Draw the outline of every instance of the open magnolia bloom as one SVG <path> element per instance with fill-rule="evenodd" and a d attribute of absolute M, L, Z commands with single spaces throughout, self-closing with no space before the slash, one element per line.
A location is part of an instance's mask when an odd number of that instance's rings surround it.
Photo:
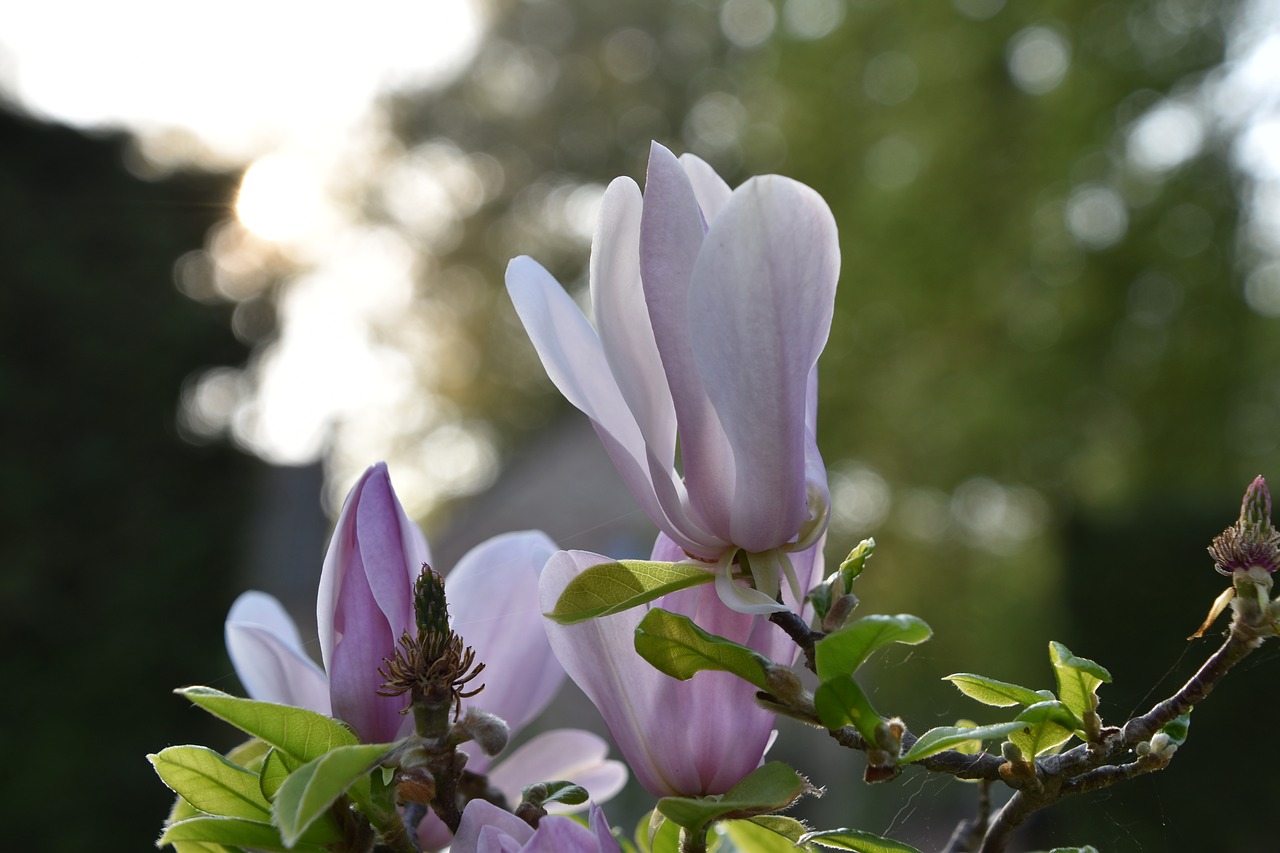
<path fill-rule="evenodd" d="M 591 421 L 619 472 L 655 524 L 689 556 L 716 566 L 719 597 L 736 611 L 761 614 L 777 610 L 780 579 L 791 571 L 788 554 L 809 549 L 825 531 L 830 506 L 825 474 L 813 434 L 816 399 L 815 365 L 830 331 L 840 261 L 836 228 L 828 206 L 813 189 L 778 175 L 756 176 L 732 191 L 705 162 L 688 154 L 679 159 L 657 143 L 652 146 L 644 194 L 630 178 L 616 178 L 605 191 L 591 253 L 590 286 L 594 327 L 555 279 L 535 261 L 523 256 L 511 261 L 505 278 L 513 303 L 552 381 Z M 743 551 L 754 587 L 732 582 L 729 570 Z"/>
<path fill-rule="evenodd" d="M 758 766 L 770 742 L 776 715 L 755 703 L 756 687 L 728 672 L 703 671 L 684 682 L 668 676 L 651 666 L 635 651 L 635 629 L 650 607 L 658 607 L 688 617 L 703 629 L 749 647 L 785 666 L 793 663 L 799 647 L 764 615 L 742 613 L 723 607 L 709 584 L 668 594 L 651 604 L 569 625 L 546 619 L 545 626 L 554 652 L 570 676 L 596 706 L 637 780 L 654 796 L 698 796 L 723 793 Z M 539 592 L 543 611 L 550 611 L 566 585 L 586 569 L 611 559 L 579 550 L 554 554 L 543 572 Z M 806 588 L 822 576 L 821 540 L 814 548 L 792 555 L 797 575 Z M 673 561 L 680 550 L 667 536 L 661 534 L 652 554 L 654 560 Z M 803 605 L 783 589 L 783 601 L 798 613 L 804 613 Z"/>
<path fill-rule="evenodd" d="M 343 719 L 365 743 L 391 742 L 411 732 L 413 717 L 401 714 L 407 699 L 377 695 L 384 679 L 378 673 L 405 629 L 415 634 L 412 586 L 429 555 L 424 537 L 399 504 L 382 464 L 369 469 L 349 494 L 330 545 L 320 584 L 318 621 L 326 669 L 319 668 L 304 651 L 295 625 L 276 599 L 261 592 L 246 592 L 235 601 L 225 623 L 226 644 L 236 672 L 252 698 L 302 707 Z M 542 532 L 529 531 L 499 535 L 470 550 L 444 579 L 452 626 L 484 664 L 482 693 L 463 701 L 463 714 L 470 705 L 503 718 L 513 734 L 541 712 L 561 686 L 565 673 L 552 654 L 536 605 L 540 570 L 557 546 Z M 566 777 L 585 787 L 596 801 L 605 801 L 623 787 L 627 774 L 622 762 L 606 760 L 607 745 L 596 735 L 580 730 L 554 730 L 537 736 L 496 763 L 472 744 L 461 746 L 469 755 L 467 770 L 488 774 L 490 783 L 517 804 L 522 785 Z M 448 843 L 449 833 L 431 813 L 421 827 L 425 849 L 436 849 Z"/>

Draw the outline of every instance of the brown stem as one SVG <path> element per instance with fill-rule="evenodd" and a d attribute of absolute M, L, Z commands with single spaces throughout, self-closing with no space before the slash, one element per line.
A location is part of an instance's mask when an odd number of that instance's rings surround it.
<path fill-rule="evenodd" d="M 807 668 L 816 674 L 816 667 L 814 646 L 816 642 L 826 635 L 821 632 L 814 631 L 794 612 L 789 610 L 771 613 L 769 620 L 783 629 L 804 653 Z"/>

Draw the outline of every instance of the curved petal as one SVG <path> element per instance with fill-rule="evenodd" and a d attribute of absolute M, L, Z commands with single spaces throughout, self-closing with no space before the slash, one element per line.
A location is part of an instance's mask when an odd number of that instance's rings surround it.
<path fill-rule="evenodd" d="M 451 848 L 452 853 L 486 853 L 490 851 L 504 851 L 509 848 L 501 846 L 497 836 L 506 836 L 515 842 L 514 850 L 519 850 L 534 836 L 534 830 L 520 818 L 482 799 L 473 799 L 466 806 Z"/>
<path fill-rule="evenodd" d="M 757 736 L 754 712 L 766 713 L 754 705 L 752 686 L 726 673 L 705 672 L 684 683 L 668 677 L 649 666 L 634 650 L 634 629 L 644 614 L 643 607 L 569 626 L 546 621 L 545 625 L 554 652 L 570 676 L 595 704 L 637 780 L 655 796 L 722 793 L 757 766 L 767 734 Z M 569 581 L 589 566 L 609 561 L 607 557 L 581 552 L 559 552 L 548 562 L 540 586 L 540 606 L 548 612 Z M 705 586 L 664 597 L 663 604 L 681 602 L 681 596 L 705 590 Z"/>
<path fill-rule="evenodd" d="M 249 590 L 238 597 L 229 611 L 224 630 L 227 649 L 237 675 L 251 698 L 309 709 L 326 715 L 330 713 L 328 681 L 323 672 L 304 652 L 296 626 L 279 602 L 273 596 Z"/>
<path fill-rule="evenodd" d="M 608 366 L 608 359 L 598 336 L 572 299 L 546 270 L 530 258 L 523 256 L 513 259 L 507 267 L 506 283 L 512 302 L 550 378 L 567 400 L 590 418 L 610 458 L 626 484 L 654 524 L 680 538 L 681 526 L 669 519 L 665 507 L 673 505 L 671 499 L 660 501 L 654 480 L 674 477 L 669 464 L 653 461 L 640 428 Z M 666 496 L 676 487 L 664 482 L 662 492 Z"/>
<path fill-rule="evenodd" d="M 608 745 L 601 737 L 583 730 L 559 729 L 539 734 L 515 750 L 492 767 L 488 775 L 490 784 L 503 792 L 511 803 L 519 802 L 521 789 L 526 785 L 543 780 L 570 780 L 586 789 L 592 801 L 605 803 L 623 788 L 629 775 L 623 762 L 607 760 Z M 548 810 L 554 812 L 572 812 L 584 810 L 587 805 L 561 806 L 553 804 Z"/>
<path fill-rule="evenodd" d="M 808 379 L 830 331 L 839 266 L 839 251 L 834 221 L 822 197 L 806 186 L 776 175 L 753 178 L 736 191 L 711 226 L 694 268 L 689 295 L 691 321 L 702 332 L 691 340 L 695 365 L 725 431 L 733 456 L 732 488 L 718 495 L 731 503 L 722 509 L 730 518 L 730 540 L 751 552 L 764 552 L 793 540 L 807 511 L 805 488 L 805 439 Z"/>
<path fill-rule="evenodd" d="M 674 154 L 655 142 L 651 148 L 645 187 L 640 239 L 641 270 L 647 308 L 679 423 L 681 460 L 690 504 L 712 533 L 727 539 L 729 516 L 724 510 L 733 487 L 732 453 L 696 365 L 692 344 L 705 331 L 690 312 L 690 289 L 697 260 L 703 247 L 705 225 L 691 181 Z"/>
<path fill-rule="evenodd" d="M 455 838 L 446 825 L 432 810 L 428 808 L 419 823 L 416 832 L 420 849 L 429 853 L 433 853 L 450 846 Z"/>
<path fill-rule="evenodd" d="M 709 223 L 717 217 L 730 197 L 732 191 L 726 182 L 702 158 L 686 152 L 679 157 L 679 162 L 689 179 L 705 221 Z"/>
<path fill-rule="evenodd" d="M 617 178 L 605 190 L 590 257 L 590 290 L 597 331 L 613 377 L 642 433 L 644 441 L 659 464 L 674 472 L 676 437 L 675 411 L 647 310 L 640 272 L 639 238 L 643 200 L 638 186 L 628 178 Z"/>
<path fill-rule="evenodd" d="M 522 849 L 522 853 L 597 853 L 600 848 L 596 835 L 587 827 L 567 817 L 548 816 L 539 821 L 539 826 L 533 837 Z"/>
<path fill-rule="evenodd" d="M 468 551 L 444 580 L 453 628 L 476 653 L 476 660 L 486 665 L 481 675 L 485 688 L 480 694 L 463 703 L 487 711 L 505 719 L 513 734 L 544 709 L 564 681 L 565 673 L 551 653 L 537 605 L 539 573 L 558 546 L 544 533 L 536 530 L 499 535 Z M 473 756 L 468 768 L 480 772 L 477 756 Z"/>

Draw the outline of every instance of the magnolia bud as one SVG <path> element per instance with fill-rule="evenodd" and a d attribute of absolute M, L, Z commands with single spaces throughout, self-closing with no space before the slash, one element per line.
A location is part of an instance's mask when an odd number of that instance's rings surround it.
<path fill-rule="evenodd" d="M 506 747 L 509 737 L 509 728 L 504 720 L 494 715 L 472 707 L 468 709 L 463 718 L 455 724 L 453 734 L 462 741 L 474 740 L 486 755 L 496 755 Z"/>

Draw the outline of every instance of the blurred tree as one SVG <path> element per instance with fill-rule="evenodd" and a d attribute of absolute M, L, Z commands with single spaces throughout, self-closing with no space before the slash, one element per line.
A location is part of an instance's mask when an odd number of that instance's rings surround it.
<path fill-rule="evenodd" d="M 434 389 L 469 412 L 482 412 L 515 440 L 556 406 L 501 292 L 502 267 L 513 254 L 532 253 L 562 280 L 582 287 L 592 200 L 614 175 L 641 175 L 649 138 L 706 157 L 732 184 L 761 171 L 781 171 L 811 184 L 829 200 L 841 229 L 844 263 L 835 330 L 823 362 L 820 441 L 834 474 L 833 554 L 873 532 L 882 543 L 863 590 L 877 610 L 914 609 L 934 624 L 939 640 L 912 653 L 913 668 L 929 678 L 995 660 L 992 676 L 1048 685 L 1045 645 L 1052 637 L 1129 675 L 1136 704 L 1220 586 L 1195 544 L 1176 553 L 1157 548 L 1193 529 L 1201 545 L 1230 520 L 1239 491 L 1257 471 L 1280 472 L 1275 320 L 1249 309 L 1239 287 L 1253 260 L 1239 232 L 1244 199 L 1212 103 L 1238 5 L 1200 0 L 902 3 L 830 0 L 587 3 L 574 0 L 494 1 L 489 38 L 466 73 L 445 90 L 398 97 L 387 103 L 394 131 L 409 155 L 443 152 L 480 187 L 443 238 L 422 240 L 431 264 L 421 283 L 421 299 L 441 307 L 446 334 L 465 340 L 473 369 Z M 910 681 L 883 700 L 925 725 L 974 711 L 939 687 Z M 1160 783 L 1167 817 L 1204 792 L 1176 771 Z M 368 216 L 407 228 L 388 185 L 369 192 Z M 1148 119 L 1166 105 L 1182 106 L 1191 124 L 1152 134 Z M 1178 824 L 1178 846 L 1223 846 Z M 1109 597 L 1107 583 L 1123 573 L 1135 587 Z M 1100 628 L 1103 621 L 1141 628 L 1123 638 Z M 1136 608 L 1144 589 L 1161 611 Z M 1147 630 L 1171 642 L 1151 652 Z"/>
<path fill-rule="evenodd" d="M 0 616 L 6 648 L 0 667 L 6 697 L 0 717 L 9 765 L 0 789 L 7 816 L 5 849 L 47 851 L 140 851 L 157 835 L 172 798 L 146 766 L 144 755 L 180 741 L 230 745 L 228 731 L 167 693 L 176 686 L 229 673 L 221 642 L 221 621 L 234 593 L 252 464 L 227 446 L 193 446 L 177 435 L 177 400 L 185 377 L 199 367 L 239 362 L 247 352 L 229 331 L 230 310 L 212 310 L 183 297 L 174 286 L 173 263 L 183 252 L 196 251 L 234 194 L 234 176 L 182 174 L 145 182 L 124 170 L 128 141 L 121 135 L 90 136 L 0 112 L 0 390 L 7 408 L 0 429 L 4 449 L 0 494 L 5 533 L 0 539 Z"/>

